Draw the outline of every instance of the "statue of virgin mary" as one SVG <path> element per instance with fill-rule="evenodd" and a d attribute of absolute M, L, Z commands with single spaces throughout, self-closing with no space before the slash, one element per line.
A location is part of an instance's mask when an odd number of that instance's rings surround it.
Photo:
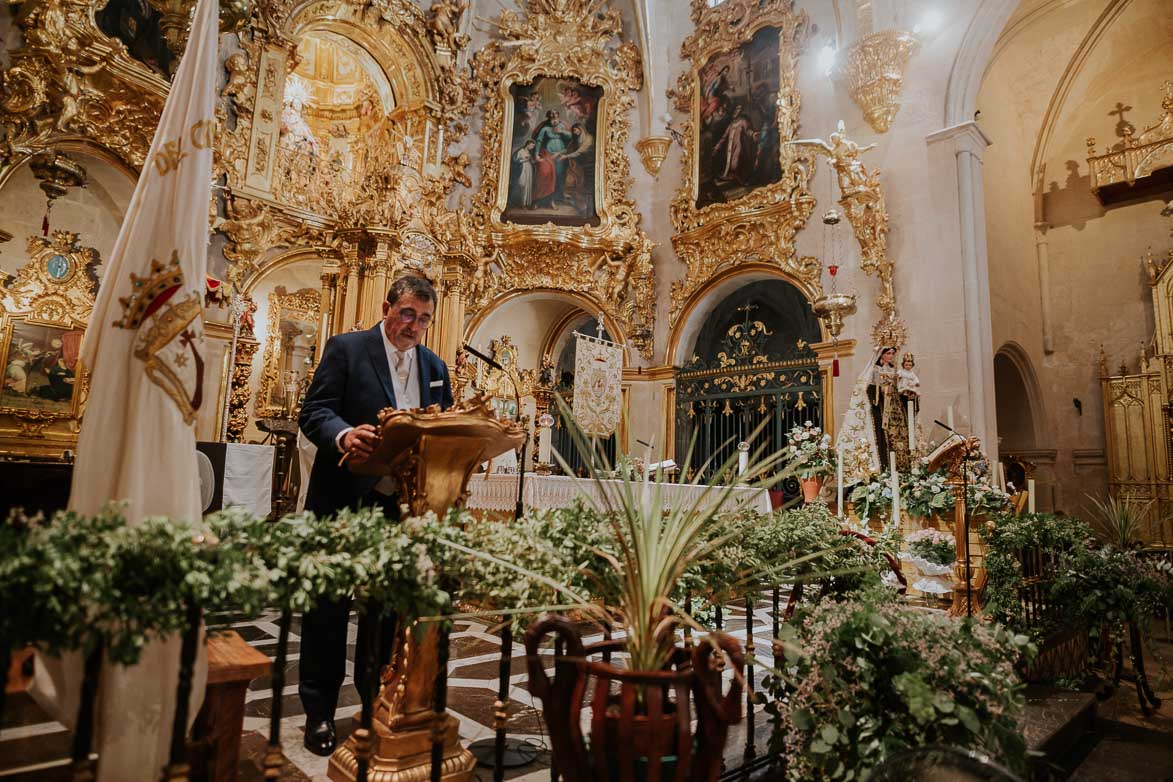
<path fill-rule="evenodd" d="M 903 471 L 909 469 L 908 424 L 898 388 L 899 371 L 895 365 L 896 348 L 885 346 L 876 350 L 856 381 L 844 420 L 838 434 L 836 446 L 844 456 L 844 482 L 848 485 L 865 480 L 871 475 L 888 469 L 890 451 L 896 453 L 898 469 Z"/>

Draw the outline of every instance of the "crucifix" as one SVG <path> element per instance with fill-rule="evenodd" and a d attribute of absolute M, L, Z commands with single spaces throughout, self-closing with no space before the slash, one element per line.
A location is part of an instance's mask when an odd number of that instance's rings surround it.
<path fill-rule="evenodd" d="M 736 311 L 745 313 L 744 327 L 748 333 L 750 320 L 749 322 L 750 313 L 758 308 L 755 304 L 748 302 L 745 304 L 736 308 Z"/>
<path fill-rule="evenodd" d="M 1113 110 L 1108 112 L 1108 116 L 1119 116 L 1116 126 L 1117 135 L 1121 137 L 1130 136 L 1134 134 L 1135 130 L 1134 126 L 1125 119 L 1124 113 L 1133 109 L 1133 107 L 1124 105 L 1122 102 L 1118 102 Z"/>

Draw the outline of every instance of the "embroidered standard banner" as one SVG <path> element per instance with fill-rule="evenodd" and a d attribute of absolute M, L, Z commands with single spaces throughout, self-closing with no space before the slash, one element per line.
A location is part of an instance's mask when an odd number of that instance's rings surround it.
<path fill-rule="evenodd" d="M 617 430 L 622 412 L 622 397 L 621 388 L 623 359 L 621 346 L 615 343 L 576 333 L 576 366 L 573 405 L 574 419 L 587 436 L 609 436 Z"/>
<path fill-rule="evenodd" d="M 79 438 L 69 507 L 81 513 L 95 514 L 111 501 L 123 502 L 132 525 L 151 515 L 198 521 L 202 513 L 193 421 L 205 398 L 202 296 L 206 275 L 215 119 L 218 31 L 218 0 L 198 0 L 182 62 L 172 84 L 146 160 L 106 268 L 80 352 L 80 361 L 91 370 L 92 382 Z M 139 664 L 131 668 L 103 664 L 97 724 L 98 782 L 155 782 L 167 760 L 178 673 L 179 639 L 175 637 L 147 645 Z M 38 664 L 37 696 L 68 724 L 76 716 L 81 674 L 80 660 L 67 657 Z M 197 661 L 189 715 L 195 716 L 205 688 L 206 666 L 202 653 Z"/>

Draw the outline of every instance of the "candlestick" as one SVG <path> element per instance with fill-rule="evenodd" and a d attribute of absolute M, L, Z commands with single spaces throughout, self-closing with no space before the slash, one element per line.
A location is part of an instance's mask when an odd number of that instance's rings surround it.
<path fill-rule="evenodd" d="M 1032 478 L 1027 481 L 1028 503 L 1028 513 L 1032 514 L 1036 512 L 1035 489 L 1035 482 Z"/>
<path fill-rule="evenodd" d="M 954 420 L 953 405 L 949 404 L 947 408 L 947 420 L 946 422 L 949 428 L 952 430 L 954 429 Z"/>
<path fill-rule="evenodd" d="M 843 463 L 842 446 L 836 450 L 837 464 L 837 513 L 839 518 L 842 519 L 845 513 L 844 506 Z"/>
<path fill-rule="evenodd" d="M 892 513 L 891 524 L 892 528 L 899 528 L 900 522 L 899 479 L 895 451 L 889 451 L 890 461 L 892 502 Z"/>
<path fill-rule="evenodd" d="M 914 400 L 910 399 L 907 402 L 908 443 L 910 458 L 910 463 L 916 452 L 915 442 L 916 438 L 915 431 L 915 421 Z"/>

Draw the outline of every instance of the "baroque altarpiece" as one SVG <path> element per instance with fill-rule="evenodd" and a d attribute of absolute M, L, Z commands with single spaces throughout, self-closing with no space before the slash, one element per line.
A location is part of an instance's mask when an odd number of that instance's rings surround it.
<path fill-rule="evenodd" d="M 879 280 L 876 344 L 904 344 L 887 247 L 888 217 L 879 175 L 841 128 L 822 138 L 802 138 L 797 70 L 813 30 L 792 0 L 690 0 L 693 30 L 680 49 L 685 68 L 668 96 L 681 118 L 683 181 L 671 205 L 672 247 L 684 270 L 676 275 L 671 256 L 656 259 L 632 193 L 630 131 L 646 68 L 615 4 L 593 0 L 528 0 L 483 22 L 492 39 L 475 53 L 468 51 L 466 3 L 438 0 L 426 12 L 408 0 L 260 0 L 248 6 L 222 4 L 221 74 L 209 271 L 224 280 L 219 299 L 210 293 L 207 335 L 220 346 L 210 383 L 219 382 L 219 410 L 202 436 L 242 439 L 251 420 L 292 415 L 328 337 L 376 322 L 389 281 L 408 270 L 436 281 L 441 301 L 426 343 L 462 373 L 456 350 L 495 308 L 532 293 L 568 296 L 626 349 L 626 362 L 651 368 L 625 373 L 624 383 L 666 381 L 664 441 L 673 443 L 688 414 L 672 395 L 716 356 L 693 357 L 682 336 L 713 289 L 731 278 L 780 280 L 793 287 L 822 324 L 766 363 L 781 373 L 766 384 L 787 384 L 799 367 L 805 407 L 814 401 L 829 423 L 831 360 L 851 353 L 854 341 L 838 341 L 844 318 L 855 311 L 855 297 L 824 288 L 824 260 L 797 254 L 795 239 L 819 206 L 811 185 L 821 161 L 834 171 L 838 206 L 860 245 L 861 268 Z M 186 35 L 185 3 L 149 2 L 145 11 L 160 39 L 147 41 L 114 23 L 91 2 L 30 0 L 13 5 L 23 39 L 2 76 L 0 186 L 38 154 L 95 155 L 134 176 L 141 169 Z M 651 136 L 634 143 L 653 177 L 670 141 Z M 292 266 L 309 264 L 316 278 L 275 290 L 260 285 Z M 661 330 L 656 329 L 657 287 L 664 289 Z M 735 349 L 722 370 L 741 371 Z M 480 149 L 478 182 L 469 151 Z M 730 327 L 726 341 L 753 336 Z"/>

